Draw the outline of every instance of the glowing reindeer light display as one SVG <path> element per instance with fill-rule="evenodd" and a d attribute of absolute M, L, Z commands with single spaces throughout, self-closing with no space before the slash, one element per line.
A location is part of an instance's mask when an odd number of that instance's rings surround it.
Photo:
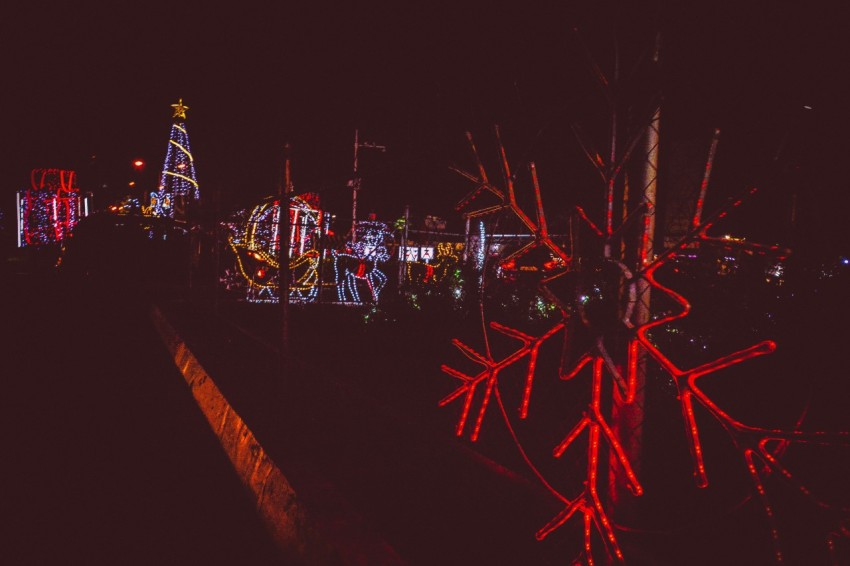
<path fill-rule="evenodd" d="M 374 303 L 378 302 L 382 290 L 388 282 L 388 277 L 379 267 L 391 258 L 387 247 L 392 238 L 392 232 L 386 223 L 372 220 L 358 222 L 351 242 L 345 250 L 332 250 L 334 275 L 340 302 L 363 303 L 359 287 L 365 287 L 369 292 L 369 300 Z"/>

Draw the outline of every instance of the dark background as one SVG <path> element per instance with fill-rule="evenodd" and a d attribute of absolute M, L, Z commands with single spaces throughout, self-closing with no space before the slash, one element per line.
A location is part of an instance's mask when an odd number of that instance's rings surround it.
<path fill-rule="evenodd" d="M 58 167 L 78 170 L 80 188 L 92 191 L 99 207 L 119 197 L 131 179 L 153 190 L 165 155 L 173 105 L 180 97 L 189 107 L 187 123 L 203 199 L 216 195 L 223 210 L 243 206 L 276 191 L 282 177 L 284 144 L 291 143 L 296 192 L 318 191 L 327 210 L 350 216 L 354 129 L 364 140 L 388 146 L 387 153 L 361 150 L 359 212 L 395 219 L 409 203 L 415 217 L 433 213 L 448 218 L 450 229 L 461 227 L 452 207 L 470 187 L 447 166 L 466 163 L 465 129 L 486 140 L 497 122 L 512 159 L 536 158 L 548 206 L 599 197 L 598 177 L 580 152 L 568 125 L 579 121 L 600 147 L 607 146 L 606 107 L 575 38 L 580 37 L 603 71 L 612 77 L 616 39 L 622 77 L 635 71 L 638 96 L 657 87 L 663 92 L 662 159 L 687 142 L 707 150 L 714 127 L 723 130 L 715 170 L 716 194 L 734 193 L 748 184 L 783 184 L 779 210 L 765 208 L 762 215 L 787 215 L 788 192 L 799 192 L 807 222 L 829 232 L 829 242 L 844 236 L 839 224 L 849 201 L 843 163 L 847 155 L 848 38 L 838 3 L 812 2 L 791 7 L 772 2 L 720 3 L 654 2 L 467 3 L 191 3 L 27 3 L 5 8 L 0 21 L 3 109 L 0 128 L 0 207 L 11 217 L 15 191 L 27 186 L 32 167 Z M 655 79 L 641 71 L 640 62 L 661 32 L 661 64 Z M 148 163 L 142 176 L 129 166 L 137 156 Z"/>
<path fill-rule="evenodd" d="M 752 183 L 762 188 L 733 232 L 781 244 L 791 243 L 814 256 L 833 251 L 848 253 L 846 222 L 850 193 L 846 176 L 850 53 L 847 25 L 838 3 L 810 2 L 785 7 L 773 2 L 653 2 L 518 3 L 351 3 L 158 3 L 30 3 L 5 7 L 0 15 L 0 208 L 10 225 L 16 191 L 26 187 L 33 167 L 57 167 L 78 170 L 80 188 L 93 192 L 98 206 L 121 196 L 136 177 L 153 190 L 167 147 L 172 105 L 181 97 L 190 108 L 187 121 L 203 199 L 218 195 L 222 210 L 247 205 L 277 190 L 281 180 L 284 143 L 292 143 L 296 191 L 318 191 L 326 208 L 342 216 L 350 213 L 353 130 L 367 140 L 388 146 L 386 154 L 363 150 L 361 210 L 394 219 L 408 203 L 416 216 L 434 213 L 448 218 L 450 230 L 462 227 L 452 208 L 470 185 L 447 168 L 452 161 L 468 166 L 464 130 L 474 132 L 483 152 L 492 156 L 491 127 L 498 122 L 512 160 L 537 159 L 547 210 L 556 216 L 576 201 L 601 204 L 600 180 L 578 148 L 569 124 L 579 121 L 601 149 L 607 142 L 606 106 L 572 31 L 574 27 L 605 73 L 612 74 L 615 38 L 619 47 L 622 75 L 638 77 L 629 84 L 638 115 L 647 93 L 659 87 L 663 93 L 661 154 L 665 169 L 661 192 L 679 189 L 669 181 L 697 182 L 714 127 L 722 131 L 711 191 L 712 205 Z M 841 325 L 846 319 L 846 278 L 823 281 L 813 276 L 792 287 L 809 293 L 791 308 L 800 320 L 781 340 L 785 374 L 844 388 Z M 731 316 L 741 326 L 741 293 L 737 286 L 721 299 L 708 294 L 706 310 L 729 315 L 713 336 L 724 336 Z M 641 58 L 652 48 L 657 31 L 662 35 L 662 63 L 655 77 L 642 73 Z M 843 415 L 839 404 L 847 395 L 824 395 L 831 405 L 812 414 Z M 138 177 L 129 164 L 137 157 L 148 161 L 144 174 Z M 792 234 L 789 216 L 796 196 L 798 221 Z M 407 387 L 393 372 L 372 373 Z"/>

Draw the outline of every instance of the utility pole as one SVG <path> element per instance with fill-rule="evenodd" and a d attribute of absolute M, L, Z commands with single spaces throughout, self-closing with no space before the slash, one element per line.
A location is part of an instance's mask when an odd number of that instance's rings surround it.
<path fill-rule="evenodd" d="M 634 355 L 633 365 L 635 373 L 634 399 L 629 403 L 615 392 L 612 405 L 612 429 L 635 473 L 639 474 L 641 469 L 645 394 L 647 363 L 647 353 L 640 347 L 628 356 Z M 643 194 L 640 202 L 643 207 L 643 226 L 636 244 L 638 271 L 651 264 L 654 259 L 654 244 L 659 155 L 660 127 L 660 102 L 655 107 L 644 134 L 645 152 L 642 176 Z M 634 511 L 631 498 L 616 460 L 612 460 L 612 467 L 610 475 L 610 491 L 615 517 L 628 520 Z M 646 325 L 650 320 L 650 284 L 644 277 L 638 277 L 635 286 L 636 301 L 633 314 L 633 323 L 637 328 Z M 652 64 L 657 66 L 659 61 L 660 33 L 656 38 Z"/>
<path fill-rule="evenodd" d="M 217 185 L 213 193 L 213 227 L 212 231 L 214 248 L 214 268 L 212 284 L 213 312 L 217 317 L 220 313 L 220 285 L 218 279 L 221 268 L 221 240 L 223 237 L 220 220 L 221 200 L 221 189 Z"/>
<path fill-rule="evenodd" d="M 615 36 L 614 55 L 614 63 L 613 84 L 614 88 L 610 90 L 611 93 L 609 103 L 611 109 L 610 128 L 610 139 L 609 170 L 606 174 L 607 179 L 606 198 L 606 226 L 604 250 L 604 258 L 610 258 L 612 253 L 611 246 L 611 240 L 613 233 L 613 207 L 616 182 L 616 176 L 614 172 L 615 165 L 617 161 L 617 150 L 618 146 L 617 133 L 618 117 L 616 96 L 616 92 L 618 88 L 620 59 L 619 46 Z"/>
<path fill-rule="evenodd" d="M 401 252 L 399 259 L 399 271 L 398 275 L 399 285 L 399 293 L 403 291 L 406 281 L 405 276 L 407 261 L 407 254 L 409 230 L 410 209 L 410 205 L 406 205 L 404 211 L 404 221 Z"/>
<path fill-rule="evenodd" d="M 465 226 L 465 234 L 464 245 L 462 255 L 462 260 L 465 265 L 468 260 L 468 250 L 470 246 L 470 216 L 466 215 Z"/>
<path fill-rule="evenodd" d="M 362 181 L 358 175 L 358 153 L 360 148 L 371 148 L 380 150 L 382 152 L 386 152 L 386 147 L 382 145 L 378 145 L 371 142 L 359 142 L 359 130 L 355 129 L 353 169 L 353 176 L 348 185 L 351 187 L 353 192 L 352 203 L 352 216 L 351 239 L 352 243 L 356 241 L 357 196 Z"/>
<path fill-rule="evenodd" d="M 289 265 L 290 231 L 289 201 L 293 188 L 291 177 L 291 165 L 290 144 L 286 143 L 284 147 L 284 175 L 283 182 L 278 185 L 278 243 L 279 265 L 279 297 L 281 322 L 280 360 L 282 377 L 286 377 L 285 369 L 288 363 L 288 325 L 289 319 L 288 315 L 290 270 Z"/>

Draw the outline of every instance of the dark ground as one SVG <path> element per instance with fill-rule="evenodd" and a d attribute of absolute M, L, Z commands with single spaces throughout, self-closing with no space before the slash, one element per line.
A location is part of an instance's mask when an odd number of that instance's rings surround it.
<path fill-rule="evenodd" d="M 84 339 L 85 332 L 61 332 L 59 326 L 97 332 L 83 348 L 56 338 L 44 340 L 56 353 L 41 379 L 14 384 L 20 391 L 4 414 L 14 422 L 32 418 L 32 406 L 16 400 L 33 396 L 50 420 L 33 425 L 33 439 L 10 435 L 7 443 L 23 460 L 36 462 L 35 472 L 14 472 L 12 483 L 49 488 L 42 492 L 16 491 L 10 507 L 22 510 L 17 548 L 34 540 L 47 512 L 74 529 L 56 531 L 36 548 L 46 555 L 67 548 L 69 557 L 92 551 L 92 538 L 97 532 L 97 554 L 118 563 L 128 550 L 153 563 L 169 562 L 163 555 L 182 557 L 181 563 L 270 562 L 273 554 L 245 497 L 243 507 L 234 475 L 232 497 L 208 486 L 213 459 L 225 479 L 228 465 L 202 419 L 174 418 L 160 406 L 164 399 L 187 404 L 174 415 L 193 414 L 188 391 L 141 317 L 149 297 L 158 304 L 301 497 L 308 511 L 322 516 L 331 491 L 412 565 L 550 565 L 567 563 L 582 550 L 579 516 L 540 543 L 533 533 L 563 508 L 526 469 L 494 411 L 489 414 L 479 443 L 453 437 L 459 405 L 437 408 L 437 402 L 454 388 L 454 380 L 440 371 L 440 363 L 456 364 L 450 338 L 459 337 L 479 348 L 480 327 L 447 311 L 378 310 L 365 322 L 369 309 L 322 305 L 292 306 L 289 313 L 289 355 L 282 372 L 276 349 L 280 341 L 280 307 L 214 299 L 208 286 L 196 279 L 192 288 L 172 283 L 143 289 L 114 272 L 116 286 L 104 294 L 103 275 L 74 280 L 85 284 L 60 290 L 50 277 L 17 281 L 22 294 L 6 294 L 10 313 L 29 313 L 30 330 L 8 343 L 12 357 L 28 368 L 22 353 L 42 350 L 41 336 Z M 770 564 L 773 551 L 762 508 L 753 495 L 740 457 L 710 424 L 704 429 L 712 486 L 703 492 L 693 487 L 678 407 L 661 381 L 650 400 L 653 417 L 646 445 L 644 482 L 647 492 L 635 517 L 620 522 L 617 535 L 629 565 L 648 566 Z M 844 336 L 829 329 L 846 314 L 841 277 L 808 289 L 804 303 L 786 312 L 788 319 L 776 329 L 785 353 L 752 366 L 760 391 L 747 392 L 748 381 L 711 391 L 733 407 L 755 409 L 756 415 L 797 414 L 801 403 L 778 406 L 780 394 L 813 395 L 806 423 L 814 430 L 847 430 L 845 374 L 836 355 Z M 830 564 L 824 537 L 847 524 L 846 513 L 811 506 L 773 475 L 764 482 L 780 519 L 787 564 Z M 846 452 L 791 449 L 784 460 L 817 494 L 848 505 Z M 539 386 L 535 410 L 550 409 L 561 429 L 574 425 L 581 408 L 581 379 L 577 389 Z M 584 462 L 579 443 L 573 457 L 556 463 L 558 487 L 573 496 L 580 493 Z M 79 389 L 78 378 L 58 378 L 78 351 L 98 353 L 80 364 L 93 368 L 89 389 Z M 104 357 L 132 375 L 162 375 L 163 381 L 116 381 L 115 370 L 99 369 Z M 145 487 L 137 504 L 117 505 L 127 497 L 124 470 Z M 847 539 L 836 535 L 833 563 L 847 563 Z M 48 300 L 8 301 L 11 297 L 37 296 L 39 287 L 54 291 Z M 524 447 L 545 455 L 549 441 L 531 438 Z M 30 440 L 40 440 L 50 450 L 33 457 Z M 52 472 L 59 459 L 67 472 L 58 480 Z M 742 310 L 734 303 L 735 324 L 742 325 Z M 84 520 L 70 515 L 87 504 Z M 76 443 L 88 434 L 101 443 Z M 127 425 L 102 430 L 103 421 Z M 168 438 L 148 437 L 148 426 Z M 540 372 L 553 369 L 543 361 L 542 350 Z M 80 298 L 63 304 L 63 296 Z"/>
<path fill-rule="evenodd" d="M 328 479 L 410 564 L 561 564 L 577 555 L 581 547 L 579 516 L 541 543 L 532 535 L 562 508 L 530 474 L 492 408 L 479 443 L 453 437 L 460 402 L 439 409 L 436 403 L 456 386 L 454 380 L 440 371 L 440 363 L 455 364 L 450 338 L 459 336 L 480 349 L 471 320 L 445 312 L 358 308 L 324 305 L 291 306 L 289 311 L 290 359 L 281 375 L 275 357 L 280 334 L 280 306 L 220 301 L 217 307 L 196 294 L 193 300 L 170 302 L 169 313 L 199 356 L 213 367 L 224 391 L 241 413 L 251 415 L 255 432 L 295 483 L 305 468 Z M 754 496 L 741 455 L 733 450 L 723 432 L 700 416 L 709 466 L 711 489 L 697 490 L 693 484 L 678 405 L 661 382 L 653 382 L 643 481 L 647 491 L 634 516 L 621 519 L 617 536 L 630 565 L 770 564 L 773 550 L 762 507 Z M 776 330 L 786 347 L 773 361 L 756 360 L 745 373 L 730 376 L 744 381 L 729 388 L 728 376 L 710 392 L 744 419 L 777 419 L 786 426 L 788 416 L 799 416 L 804 397 L 812 394 L 804 430 L 846 430 L 847 421 L 839 396 L 848 386 L 827 356 L 810 356 L 811 348 L 836 348 L 840 338 L 810 324 L 839 313 L 842 302 L 817 311 L 818 301 L 795 322 L 808 330 L 808 338 L 794 344 L 786 326 Z M 836 536 L 834 557 L 830 557 L 825 542 L 828 532 L 839 530 L 847 514 L 817 508 L 772 474 L 763 477 L 778 518 L 788 564 L 827 564 L 846 560 L 847 540 Z M 783 456 L 791 471 L 820 497 L 846 506 L 850 494 L 843 477 L 850 468 L 848 449 L 791 448 Z M 579 388 L 565 396 L 547 388 L 541 376 L 535 408 L 557 414 L 553 427 L 569 427 L 576 423 Z M 547 469 L 567 494 L 578 495 L 584 475 L 582 448 L 576 448 L 571 461 Z M 535 456 L 550 454 L 552 431 L 544 440 L 523 437 L 524 447 Z M 542 350 L 539 372 L 545 377 L 547 368 Z M 213 336 L 232 324 L 238 332 Z M 297 462 L 286 456 L 298 452 Z"/>
<path fill-rule="evenodd" d="M 6 262 L 3 273 L 2 311 L 4 324 L 0 440 L 4 450 L 0 504 L 3 528 L 0 532 L 0 555 L 5 565 L 109 565 L 275 564 L 279 562 L 276 549 L 255 512 L 250 499 L 174 365 L 148 321 L 143 301 L 127 289 L 67 285 L 50 271 L 30 262 Z"/>

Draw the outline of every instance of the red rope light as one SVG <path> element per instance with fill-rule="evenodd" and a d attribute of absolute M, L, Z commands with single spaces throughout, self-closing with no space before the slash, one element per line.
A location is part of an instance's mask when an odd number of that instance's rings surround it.
<path fill-rule="evenodd" d="M 657 281 L 657 270 L 673 261 L 680 250 L 693 244 L 724 245 L 747 253 L 786 257 L 790 251 L 777 247 L 707 236 L 707 230 L 756 191 L 754 187 L 699 225 L 695 225 L 681 241 L 652 259 L 646 257 L 646 229 L 638 258 L 641 270 L 628 281 L 644 280 L 653 291 L 673 301 L 674 311 L 634 327 L 626 318 L 631 316 L 630 308 L 621 321 L 628 334 L 624 377 L 599 339 L 576 360 L 557 368 L 560 381 L 575 380 L 586 366 L 592 365 L 590 397 L 580 419 L 552 449 L 553 458 L 561 458 L 583 433 L 588 432 L 584 489 L 575 497 L 567 497 L 546 480 L 522 446 L 501 400 L 499 377 L 503 370 L 528 358 L 518 414 L 521 420 L 529 417 L 540 346 L 562 330 L 566 332 L 570 313 L 564 301 L 547 288 L 548 284 L 574 269 L 573 257 L 549 237 L 535 165 L 529 163 L 536 205 L 536 222 L 523 212 L 516 202 L 514 181 L 497 127 L 496 134 L 506 186 L 505 192 L 491 185 L 469 133 L 467 137 L 478 165 L 478 175 L 457 171 L 477 184 L 475 190 L 457 206 L 460 210 L 485 189 L 500 199 L 501 204 L 466 213 L 467 218 L 508 211 L 523 223 L 535 239 L 499 260 L 504 267 L 541 245 L 562 261 L 561 272 L 541 280 L 541 290 L 559 306 L 564 318 L 536 337 L 494 321 L 484 325 L 483 304 L 481 319 L 486 355 L 456 338 L 452 342 L 461 353 L 484 369 L 472 376 L 444 364 L 441 370 L 462 383 L 438 403 L 441 408 L 463 396 L 462 406 L 455 429 L 456 436 L 463 436 L 478 389 L 483 389 L 469 440 L 478 441 L 491 399 L 495 397 L 503 419 L 526 464 L 564 507 L 534 534 L 541 541 L 579 513 L 583 520 L 583 561 L 594 565 L 593 529 L 599 534 L 609 559 L 622 564 L 625 560 L 613 524 L 606 513 L 598 487 L 601 439 L 608 445 L 608 456 L 620 465 L 614 467 L 633 496 L 641 496 L 644 490 L 625 451 L 602 411 L 602 380 L 606 375 L 617 385 L 611 389 L 624 404 L 635 403 L 639 366 L 644 352 L 669 376 L 676 388 L 697 487 L 706 488 L 709 482 L 695 406 L 699 406 L 720 424 L 739 453 L 767 518 L 773 549 L 773 559 L 780 564 L 785 559 L 774 511 L 761 475 L 774 474 L 823 509 L 837 509 L 820 500 L 779 461 L 778 456 L 790 443 L 850 446 L 850 433 L 801 432 L 798 424 L 791 430 L 759 428 L 747 425 L 730 416 L 699 387 L 697 381 L 754 358 L 773 353 L 778 345 L 767 339 L 692 368 L 681 368 L 652 342 L 651 331 L 689 316 L 691 306 L 684 296 Z M 521 345 L 498 361 L 490 352 L 488 328 L 519 341 Z M 577 206 L 577 215 L 601 240 L 612 233 L 609 201 L 604 232 Z M 850 529 L 843 525 L 826 539 L 832 549 L 836 538 L 850 536 Z M 652 209 L 645 211 L 644 222 L 648 222 Z M 763 463 L 762 471 L 755 465 L 756 458 Z M 779 448 L 770 449 L 771 442 L 779 442 Z M 696 218 L 700 219 L 702 201 Z"/>
<path fill-rule="evenodd" d="M 442 371 L 461 380 L 463 384 L 439 402 L 440 408 L 465 394 L 463 407 L 456 428 L 456 436 L 462 436 L 477 387 L 483 381 L 486 385 L 484 395 L 470 440 L 477 441 L 483 421 L 493 390 L 497 383 L 499 372 L 523 358 L 529 355 L 529 368 L 526 379 L 526 384 L 520 411 L 527 415 L 536 363 L 540 345 L 561 330 L 565 325 L 558 324 L 541 336 L 536 338 L 495 322 L 491 322 L 490 327 L 505 335 L 522 341 L 522 346 L 511 354 L 498 362 L 493 359 L 491 354 L 482 355 L 456 338 L 453 343 L 466 357 L 486 368 L 473 377 L 446 365 L 441 365 Z"/>

